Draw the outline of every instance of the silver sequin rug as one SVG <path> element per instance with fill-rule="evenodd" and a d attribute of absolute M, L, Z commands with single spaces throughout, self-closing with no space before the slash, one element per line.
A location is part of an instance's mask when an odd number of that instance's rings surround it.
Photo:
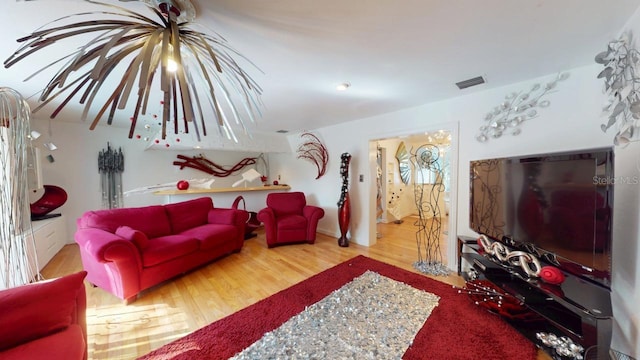
<path fill-rule="evenodd" d="M 232 358 L 235 359 L 400 359 L 424 324 L 434 308 L 438 305 L 439 297 L 435 295 L 383 276 L 370 270 L 366 272 L 290 319 L 278 328 L 265 334 L 262 338 Z"/>

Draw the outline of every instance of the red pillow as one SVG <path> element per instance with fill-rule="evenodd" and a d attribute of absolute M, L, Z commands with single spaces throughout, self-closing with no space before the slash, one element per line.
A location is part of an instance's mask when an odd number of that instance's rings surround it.
<path fill-rule="evenodd" d="M 116 231 L 115 234 L 133 242 L 140 250 L 144 250 L 149 244 L 149 240 L 147 236 L 142 231 L 134 229 L 128 226 L 119 226 Z"/>
<path fill-rule="evenodd" d="M 73 314 L 77 306 L 78 291 L 85 291 L 83 281 L 87 273 L 83 271 L 75 274 L 52 280 L 40 282 L 0 291 L 0 341 L 0 351 L 40 338 L 67 328 L 73 320 Z"/>

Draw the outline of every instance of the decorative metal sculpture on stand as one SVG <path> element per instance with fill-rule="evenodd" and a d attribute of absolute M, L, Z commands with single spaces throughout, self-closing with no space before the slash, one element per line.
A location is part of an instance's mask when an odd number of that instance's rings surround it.
<path fill-rule="evenodd" d="M 309 160 L 316 166 L 318 174 L 316 177 L 317 180 L 325 174 L 328 161 L 328 152 L 326 148 L 322 143 L 317 136 L 311 133 L 304 133 L 299 136 L 303 139 L 303 143 L 297 148 L 297 158 Z"/>
<path fill-rule="evenodd" d="M 350 154 L 345 152 L 341 156 L 341 161 L 340 172 L 342 179 L 341 195 L 337 205 L 338 205 L 338 217 L 339 227 L 341 235 L 338 241 L 339 246 L 344 247 L 349 247 L 349 239 L 347 235 L 349 229 L 350 217 L 349 181 L 349 166 L 351 158 Z"/>
<path fill-rule="evenodd" d="M 30 110 L 27 103 L 18 92 L 12 89 L 0 87 L 0 258 L 0 289 L 13 287 L 29 283 L 37 274 L 37 257 L 27 249 L 35 249 L 31 229 L 27 174 L 27 154 L 29 150 L 28 137 L 30 133 Z M 36 268 L 31 267 L 34 263 Z"/>
<path fill-rule="evenodd" d="M 121 208 L 123 204 L 122 172 L 124 171 L 124 157 L 121 148 L 117 151 L 113 150 L 108 142 L 107 147 L 99 153 L 98 160 L 98 165 L 101 176 L 102 204 L 103 208 Z"/>
<path fill-rule="evenodd" d="M 440 246 L 440 238 L 442 230 L 441 205 L 445 188 L 443 181 L 443 172 L 438 161 L 440 154 L 438 146 L 426 144 L 420 146 L 412 156 L 412 162 L 415 168 L 414 185 L 414 192 L 415 202 L 418 213 L 418 219 L 415 224 L 419 228 L 416 232 L 416 239 L 418 250 L 418 260 L 413 264 L 416 269 L 424 273 L 435 275 L 448 275 L 450 271 L 442 262 L 443 257 Z M 430 176 L 430 179 L 425 179 L 425 176 Z"/>

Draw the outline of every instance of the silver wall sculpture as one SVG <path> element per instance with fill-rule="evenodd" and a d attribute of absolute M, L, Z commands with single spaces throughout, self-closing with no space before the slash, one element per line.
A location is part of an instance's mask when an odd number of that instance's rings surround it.
<path fill-rule="evenodd" d="M 124 156 L 121 149 L 117 151 L 111 148 L 110 144 L 108 142 L 107 148 L 102 150 L 98 156 L 98 166 L 101 177 L 102 207 L 106 209 L 119 208 L 123 207 L 123 198 L 122 173 L 124 170 Z"/>

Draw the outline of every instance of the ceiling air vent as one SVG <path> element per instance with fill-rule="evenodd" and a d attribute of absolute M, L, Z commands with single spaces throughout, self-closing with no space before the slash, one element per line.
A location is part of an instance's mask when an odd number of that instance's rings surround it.
<path fill-rule="evenodd" d="M 290 132 L 287 130 L 282 129 L 284 130 L 277 130 L 276 133 L 280 133 L 282 134 Z"/>
<path fill-rule="evenodd" d="M 458 82 L 456 84 L 460 90 L 467 88 L 485 83 L 485 81 L 483 77 L 482 76 L 478 76 L 473 78 Z"/>

